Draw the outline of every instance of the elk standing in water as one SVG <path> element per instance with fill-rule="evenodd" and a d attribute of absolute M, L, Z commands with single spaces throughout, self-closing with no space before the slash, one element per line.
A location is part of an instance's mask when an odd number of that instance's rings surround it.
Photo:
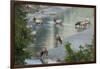
<path fill-rule="evenodd" d="M 56 48 L 58 45 L 58 41 L 61 45 L 62 44 L 62 40 L 60 35 L 58 34 L 62 31 L 60 30 L 62 27 L 62 19 L 56 17 L 55 19 L 54 17 L 55 29 L 55 40 Z"/>
<path fill-rule="evenodd" d="M 87 29 L 88 25 L 90 24 L 89 19 L 86 18 L 85 20 L 77 22 L 75 25 L 75 29 L 80 30 L 78 29 L 83 29 L 83 30 Z"/>
<path fill-rule="evenodd" d="M 46 60 L 48 56 L 48 52 L 47 48 L 43 48 L 41 52 L 40 51 L 40 55 L 42 63 L 46 63 L 45 60 Z"/>

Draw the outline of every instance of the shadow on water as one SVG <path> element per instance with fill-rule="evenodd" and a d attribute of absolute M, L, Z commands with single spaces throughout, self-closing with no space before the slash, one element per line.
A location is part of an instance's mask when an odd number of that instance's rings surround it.
<path fill-rule="evenodd" d="M 42 25 L 38 26 L 39 28 L 34 30 L 38 31 L 37 32 L 35 38 L 35 40 L 33 42 L 27 49 L 31 51 L 29 52 L 31 52 L 33 57 L 39 56 L 37 54 L 40 52 L 43 47 L 47 47 L 46 43 L 48 39 L 46 38 L 48 38 L 50 33 L 50 31 L 49 27 L 50 29 L 49 24 L 43 24 L 45 25 L 40 26 Z M 33 39 L 34 39 L 34 38 L 33 37 Z"/>

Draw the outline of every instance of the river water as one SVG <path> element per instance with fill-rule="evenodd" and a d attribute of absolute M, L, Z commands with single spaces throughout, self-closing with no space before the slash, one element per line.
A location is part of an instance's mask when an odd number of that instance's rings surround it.
<path fill-rule="evenodd" d="M 75 7 L 73 8 L 67 9 L 62 13 L 63 17 L 63 26 L 59 27 L 58 30 L 60 36 L 63 42 L 66 42 L 65 38 L 66 39 L 69 37 L 74 35 L 78 33 L 76 29 L 75 28 L 75 23 L 79 21 L 86 19 L 84 18 L 89 18 L 90 21 L 92 25 L 91 24 L 92 28 L 93 31 L 94 18 L 93 20 L 93 18 L 94 12 L 92 8 L 79 8 Z M 51 49 L 55 48 L 55 31 L 58 29 L 55 29 L 54 22 L 52 19 L 52 18 L 48 20 L 50 21 L 45 21 L 47 22 L 42 25 L 34 26 L 33 24 L 33 31 L 36 31 L 36 35 L 35 39 L 33 38 L 34 39 L 33 43 L 30 44 L 27 49 L 29 50 L 32 55 L 33 59 L 34 57 L 38 57 L 39 53 L 43 47 L 46 47 L 47 49 Z M 91 36 L 93 35 L 92 33 Z"/>

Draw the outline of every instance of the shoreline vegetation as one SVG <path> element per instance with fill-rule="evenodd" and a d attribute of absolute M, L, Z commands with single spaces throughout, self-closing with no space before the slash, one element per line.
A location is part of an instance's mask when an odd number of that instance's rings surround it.
<path fill-rule="evenodd" d="M 27 29 L 26 26 L 27 24 L 25 20 L 24 20 L 26 13 L 22 11 L 23 7 L 21 5 L 17 5 L 16 7 L 15 5 L 15 51 L 14 49 L 15 55 L 15 64 L 18 65 L 23 64 L 27 64 L 23 61 L 27 58 L 30 58 L 31 57 L 30 53 L 24 50 L 24 48 L 27 48 L 28 44 L 32 42 L 32 35 L 29 33 L 31 33 L 31 29 Z"/>
<path fill-rule="evenodd" d="M 71 43 L 67 42 L 65 45 L 66 52 L 68 53 L 66 57 L 65 58 L 66 63 L 71 63 L 75 62 L 73 63 L 78 62 L 89 62 L 94 61 L 94 46 L 93 41 L 91 44 L 87 44 L 84 46 L 80 45 L 79 47 L 79 51 L 76 52 L 71 49 Z"/>

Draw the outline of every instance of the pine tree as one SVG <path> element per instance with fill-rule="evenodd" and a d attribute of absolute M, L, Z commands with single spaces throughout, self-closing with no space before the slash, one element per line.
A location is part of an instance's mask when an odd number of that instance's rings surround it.
<path fill-rule="evenodd" d="M 20 5 L 16 5 L 15 8 L 15 64 L 18 64 L 16 65 L 21 64 L 25 64 L 25 62 L 24 62 L 26 58 L 29 58 L 30 56 L 29 52 L 28 52 L 23 49 L 27 48 L 27 47 L 32 40 L 32 35 L 30 34 L 31 32 L 31 30 L 27 28 L 26 29 L 26 24 L 27 24 L 24 19 L 26 14 L 27 13 L 23 12 L 23 7 Z"/>

